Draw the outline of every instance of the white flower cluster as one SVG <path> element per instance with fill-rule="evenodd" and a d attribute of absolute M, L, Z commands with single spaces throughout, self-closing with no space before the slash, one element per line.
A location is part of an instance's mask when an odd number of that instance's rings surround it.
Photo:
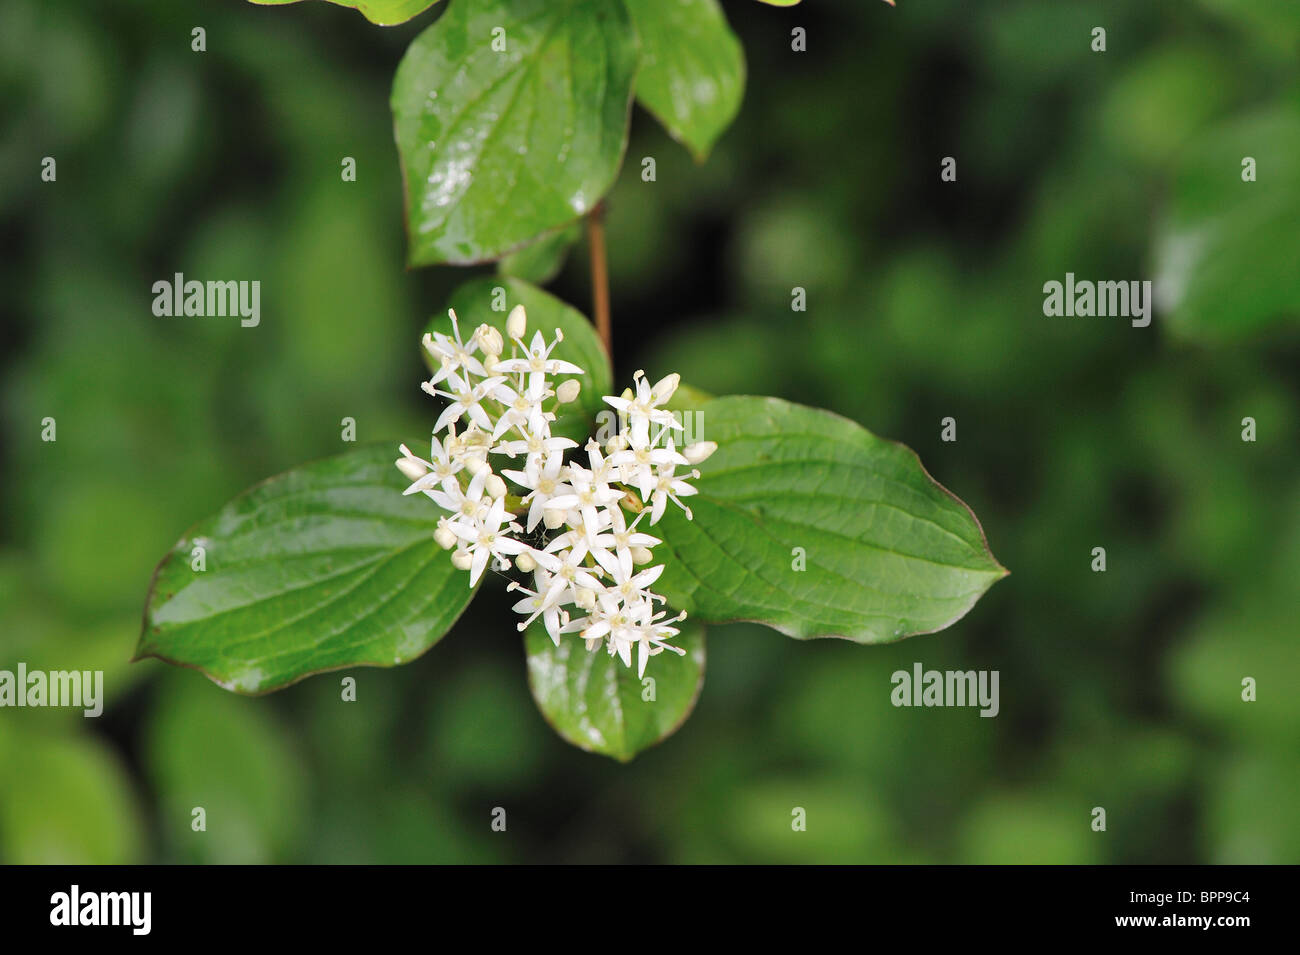
<path fill-rule="evenodd" d="M 423 390 L 450 402 L 435 424 L 429 460 L 416 457 L 403 444 L 397 466 L 412 482 L 405 494 L 423 493 L 449 513 L 439 520 L 435 538 L 475 586 L 490 562 L 503 571 L 513 564 L 533 577 L 531 590 L 513 581 L 509 587 L 525 595 L 513 608 L 525 617 L 521 631 L 539 617 L 557 647 L 563 634 L 576 633 L 592 652 L 602 646 L 630 667 L 634 647 L 638 655 L 638 674 L 643 676 L 648 658 L 667 650 L 681 655 L 686 651 L 670 642 L 685 614 L 670 618 L 650 588 L 663 572 L 663 565 L 646 567 L 659 540 L 637 528 L 644 517 L 657 524 L 670 501 L 692 515 L 681 499 L 697 492 L 686 480 L 700 472 L 676 473 L 706 459 L 717 445 L 702 441 L 678 450 L 673 435 L 683 427 L 664 406 L 677 388 L 679 375 L 669 375 L 652 386 L 641 371 L 635 374 L 635 389 L 604 400 L 618 412 L 620 428 L 602 444 L 591 439 L 584 448 L 587 462 L 565 461 L 565 451 L 578 447 L 577 442 L 550 434 L 556 406 L 576 400 L 581 383 L 572 377 L 552 388 L 552 375 L 581 375 L 584 370 L 551 354 L 563 337 L 558 328 L 549 346 L 540 331 L 525 345 L 526 313 L 518 305 L 506 319 L 512 357 L 504 358 L 501 332 L 485 323 L 463 342 L 454 310 L 449 312 L 454 335 L 427 334 L 422 343 L 438 364 Z M 493 468 L 493 457 L 522 460 L 522 468 Z M 554 536 L 533 535 L 539 523 Z M 629 523 L 624 508 L 637 515 Z M 526 533 L 539 547 L 520 538 Z M 511 493 L 507 477 L 520 493 Z"/>

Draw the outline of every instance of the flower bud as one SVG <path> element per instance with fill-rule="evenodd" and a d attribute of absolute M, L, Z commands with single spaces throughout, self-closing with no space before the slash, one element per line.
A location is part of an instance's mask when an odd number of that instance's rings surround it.
<path fill-rule="evenodd" d="M 662 404 L 668 401 L 676 391 L 680 382 L 680 374 L 672 373 L 659 380 L 653 387 L 651 391 L 653 400 L 658 404 Z"/>
<path fill-rule="evenodd" d="M 403 475 L 413 482 L 428 474 L 428 469 L 420 462 L 411 458 L 403 458 L 396 461 L 396 465 Z"/>
<path fill-rule="evenodd" d="M 503 341 L 500 331 L 488 324 L 481 324 L 476 331 L 476 338 L 481 349 L 486 355 L 500 355 L 503 347 Z"/>
<path fill-rule="evenodd" d="M 553 530 L 557 529 L 564 524 L 565 518 L 565 512 L 560 510 L 552 509 L 543 510 L 543 521 L 547 529 Z"/>
<path fill-rule="evenodd" d="M 648 563 L 653 559 L 653 554 L 649 549 L 642 546 L 632 548 L 631 553 L 634 564 L 640 565 Z"/>
<path fill-rule="evenodd" d="M 481 458 L 475 457 L 467 457 L 465 460 L 465 468 L 471 475 L 476 476 L 479 472 L 488 467 L 487 462 Z"/>
<path fill-rule="evenodd" d="M 575 379 L 569 379 L 560 384 L 556 391 L 556 396 L 559 403 L 563 404 L 572 402 L 576 400 L 581 390 L 581 384 L 579 380 Z"/>
<path fill-rule="evenodd" d="M 518 554 L 515 560 L 515 565 L 521 572 L 530 573 L 536 569 L 537 565 L 536 560 L 526 551 Z"/>
<path fill-rule="evenodd" d="M 485 489 L 492 498 L 500 498 L 506 495 L 507 489 L 505 482 L 499 475 L 492 474 L 485 481 Z"/>
<path fill-rule="evenodd" d="M 457 539 L 455 534 L 447 526 L 443 525 L 438 527 L 434 534 L 434 538 L 437 544 L 444 549 L 450 549 L 454 547 Z"/>
<path fill-rule="evenodd" d="M 452 554 L 451 559 L 453 566 L 460 570 L 467 571 L 471 569 L 472 563 L 472 554 L 467 550 L 458 550 Z"/>
<path fill-rule="evenodd" d="M 492 374 L 498 362 L 498 355 L 488 353 L 484 357 L 481 363 L 489 376 Z"/>
<path fill-rule="evenodd" d="M 701 463 L 709 457 L 717 450 L 717 446 L 716 442 L 708 441 L 701 441 L 689 445 L 683 449 L 682 453 L 689 463 L 693 465 Z"/>
<path fill-rule="evenodd" d="M 516 305 L 509 314 L 507 320 L 507 333 L 511 339 L 522 339 L 526 331 L 526 311 L 522 305 Z"/>
<path fill-rule="evenodd" d="M 578 587 L 574 596 L 575 602 L 581 609 L 592 611 L 596 605 L 596 598 L 593 592 L 585 588 Z"/>

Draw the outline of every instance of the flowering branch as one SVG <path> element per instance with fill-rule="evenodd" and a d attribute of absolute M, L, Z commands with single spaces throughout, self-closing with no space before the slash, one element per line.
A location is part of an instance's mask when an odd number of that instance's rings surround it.
<path fill-rule="evenodd" d="M 635 649 L 637 676 L 643 677 L 648 659 L 666 650 L 681 655 L 685 649 L 671 642 L 685 613 L 669 618 L 661 596 L 650 590 L 665 566 L 635 567 L 653 562 L 652 548 L 662 541 L 639 529 L 640 521 L 655 525 L 672 502 L 692 517 L 682 499 L 697 492 L 686 478 L 698 478 L 699 470 L 677 473 L 706 459 L 717 445 L 701 441 L 678 450 L 674 433 L 684 428 L 664 406 L 678 388 L 679 376 L 672 374 L 653 384 L 638 370 L 634 388 L 602 399 L 617 412 L 621 427 L 615 434 L 585 444 L 585 465 L 563 457 L 579 443 L 550 433 L 556 413 L 543 406 L 554 397 L 557 407 L 576 400 L 581 385 L 574 377 L 557 384 L 550 376 L 582 374 L 584 369 L 551 354 L 564 336 L 558 331 L 549 346 L 540 330 L 526 343 L 526 313 L 518 305 L 506 319 L 512 357 L 503 360 L 504 338 L 486 323 L 463 341 L 455 313 L 449 310 L 453 334 L 431 333 L 423 343 L 438 365 L 422 389 L 449 402 L 434 428 L 429 459 L 418 458 L 403 444 L 397 466 L 411 482 L 405 494 L 424 493 L 446 512 L 433 536 L 474 586 L 490 566 L 503 573 L 513 567 L 532 577 L 532 589 L 513 581 L 508 589 L 525 595 L 513 608 L 524 617 L 520 631 L 540 617 L 556 647 L 564 634 L 576 633 L 590 651 L 603 647 L 630 668 Z M 492 466 L 496 457 L 522 458 L 522 469 Z M 540 546 L 532 535 L 541 524 L 550 539 Z M 521 498 L 511 494 L 506 479 L 526 492 Z M 629 522 L 621 507 L 626 506 L 637 515 Z"/>

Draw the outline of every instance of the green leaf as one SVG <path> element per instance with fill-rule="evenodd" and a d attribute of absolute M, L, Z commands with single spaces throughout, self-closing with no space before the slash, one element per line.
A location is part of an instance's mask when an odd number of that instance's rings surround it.
<path fill-rule="evenodd" d="M 625 0 L 640 39 L 640 67 L 636 82 L 637 99 L 657 117 L 673 137 L 686 145 L 698 161 L 702 161 L 739 111 L 745 83 L 745 62 L 741 44 L 730 28 L 718 0 Z"/>
<path fill-rule="evenodd" d="M 694 439 L 716 441 L 719 449 L 699 467 L 698 495 L 685 499 L 695 515 L 692 522 L 670 503 L 666 516 L 650 531 L 665 541 L 655 553 L 667 566 L 657 588 L 673 606 L 690 611 L 704 622 L 755 621 L 800 639 L 838 635 L 862 643 L 887 642 L 944 628 L 963 616 L 990 585 L 1007 573 L 989 552 L 981 527 L 968 507 L 935 482 L 907 447 L 875 437 L 855 423 L 831 413 L 770 398 L 732 396 L 706 403 L 690 421 Z"/>
<path fill-rule="evenodd" d="M 1300 318 L 1300 175 L 1300 114 L 1293 108 L 1269 110 L 1197 138 L 1195 147 L 1183 161 L 1175 186 L 1172 203 L 1157 237 L 1155 285 L 1156 306 L 1174 332 L 1189 339 L 1232 340 L 1247 337 L 1281 322 Z M 1256 182 L 1242 181 L 1244 157 L 1256 160 Z"/>
<path fill-rule="evenodd" d="M 545 284 L 553 279 L 563 266 L 572 245 L 577 242 L 581 234 L 581 228 L 576 222 L 561 229 L 550 232 L 537 241 L 501 259 L 498 264 L 498 272 L 503 275 L 518 278 L 539 285 Z"/>
<path fill-rule="evenodd" d="M 625 666 L 618 657 L 611 657 L 602 647 L 591 653 L 576 635 L 563 635 L 558 648 L 540 624 L 531 625 L 525 635 L 530 687 L 542 714 L 559 735 L 582 750 L 607 755 L 624 762 L 675 732 L 691 712 L 703 684 L 705 660 L 704 629 L 687 621 L 675 643 L 687 651 L 684 657 L 665 651 L 649 660 L 645 675 L 646 680 L 653 678 L 653 700 L 646 700 L 650 685 L 637 678 L 636 669 Z"/>
<path fill-rule="evenodd" d="M 799 0 L 761 0 L 759 1 L 773 6 L 786 7 L 796 5 L 801 1 Z"/>
<path fill-rule="evenodd" d="M 635 34 L 623 4 L 600 0 L 470 0 L 452 3 L 444 15 L 414 40 L 397 69 L 392 96 L 396 140 L 404 172 L 410 264 L 472 263 L 496 259 L 540 235 L 586 214 L 613 183 L 625 149 L 636 56 Z"/>
<path fill-rule="evenodd" d="M 254 695 L 285 686 L 313 673 L 356 665 L 391 666 L 411 661 L 440 640 L 473 597 L 467 574 L 454 568 L 432 537 L 442 511 L 423 495 L 402 496 L 407 481 L 394 465 L 397 448 L 377 445 L 309 464 L 258 484 L 188 532 L 158 566 L 149 595 L 136 659 L 150 656 L 196 668 L 227 689 Z M 206 570 L 194 570 L 194 547 L 203 546 Z"/>
<path fill-rule="evenodd" d="M 385 26 L 400 24 L 413 18 L 436 4 L 440 0 L 327 0 L 337 5 L 359 10 L 368 20 L 375 24 Z M 299 2 L 301 0 L 249 0 L 256 5 L 283 5 Z"/>
<path fill-rule="evenodd" d="M 612 374 L 609 361 L 598 336 L 586 318 L 556 297 L 524 281 L 494 276 L 488 276 L 463 284 L 453 294 L 448 306 L 456 312 L 463 337 L 470 335 L 479 324 L 486 323 L 500 330 L 504 338 L 509 311 L 516 305 L 523 304 L 528 318 L 526 341 L 530 341 L 535 331 L 540 331 L 549 343 L 558 328 L 565 337 L 552 353 L 553 357 L 570 361 L 584 369 L 584 374 L 576 377 L 581 383 L 580 397 L 573 404 L 561 406 L 552 428 L 554 434 L 566 436 L 582 443 L 595 429 L 598 413 L 609 408 L 601 399 L 612 392 Z M 426 330 L 451 334 L 451 319 L 445 313 L 431 320 Z M 507 338 L 504 355 L 510 356 L 512 347 Z M 502 310 L 493 309 L 493 304 L 502 304 Z"/>

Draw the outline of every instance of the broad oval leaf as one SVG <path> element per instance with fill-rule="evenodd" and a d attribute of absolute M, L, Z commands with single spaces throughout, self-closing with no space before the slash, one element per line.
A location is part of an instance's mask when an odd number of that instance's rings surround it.
<path fill-rule="evenodd" d="M 636 82 L 636 97 L 665 127 L 674 138 L 686 145 L 698 161 L 702 161 L 739 111 L 745 84 L 745 61 L 741 44 L 730 28 L 718 0 L 625 0 L 640 39 L 640 66 Z"/>
<path fill-rule="evenodd" d="M 399 454 L 395 447 L 373 446 L 306 465 L 254 486 L 187 533 L 157 567 L 148 598 L 136 659 L 150 656 L 198 669 L 226 689 L 249 694 L 268 692 L 317 672 L 358 665 L 391 666 L 411 661 L 441 639 L 474 595 L 465 573 L 456 569 L 432 537 L 442 511 L 424 495 L 402 496 L 408 482 L 393 464 Z M 202 548 L 203 569 L 198 569 L 196 546 Z"/>
<path fill-rule="evenodd" d="M 525 634 L 530 688 L 543 716 L 563 739 L 584 750 L 609 756 L 624 762 L 675 732 L 691 712 L 703 684 L 705 661 L 704 628 L 687 620 L 675 642 L 687 651 L 684 657 L 665 651 L 649 660 L 644 684 L 633 668 L 626 667 L 619 658 L 610 656 L 603 647 L 590 652 L 576 635 L 563 635 L 558 647 L 539 623 L 529 627 Z"/>
<path fill-rule="evenodd" d="M 463 284 L 453 294 L 448 306 L 456 312 L 463 337 L 468 337 L 479 324 L 486 323 L 500 330 L 504 338 L 509 310 L 522 303 L 528 316 L 526 340 L 530 342 L 535 332 L 540 331 L 549 343 L 558 328 L 565 336 L 551 355 L 569 361 L 584 369 L 584 374 L 576 377 L 581 383 L 579 397 L 573 404 L 560 406 L 557 419 L 552 426 L 553 433 L 582 442 L 594 431 L 598 414 L 610 407 L 601 400 L 612 391 L 612 371 L 601 341 L 588 320 L 561 300 L 523 280 L 496 276 L 488 276 Z M 426 330 L 451 334 L 451 319 L 444 313 L 431 320 Z M 505 357 L 511 354 L 511 345 L 506 338 Z M 571 376 L 560 375 L 554 380 L 562 381 Z"/>
<path fill-rule="evenodd" d="M 496 259 L 546 231 L 564 225 L 587 213 L 614 182 L 626 143 L 636 52 L 635 34 L 623 4 L 599 0 L 464 0 L 452 3 L 445 14 L 414 40 L 397 69 L 392 96 L 396 140 L 404 174 L 410 264 L 472 263 Z"/>
<path fill-rule="evenodd" d="M 356 9 L 374 24 L 385 26 L 401 24 L 413 18 L 441 1 L 439 0 L 327 0 L 336 5 Z M 300 2 L 300 0 L 249 0 L 256 5 L 283 5 Z"/>
<path fill-rule="evenodd" d="M 763 623 L 797 639 L 834 636 L 875 644 L 944 628 L 963 616 L 989 587 L 1007 573 L 989 552 L 981 526 L 968 507 L 930 478 L 911 449 L 876 437 L 855 423 L 832 413 L 771 398 L 736 396 L 708 401 L 688 419 L 693 439 L 715 441 L 719 449 L 699 467 L 698 494 L 684 499 L 694 513 L 691 522 L 673 505 L 651 532 L 665 541 L 655 552 L 667 567 L 657 586 L 671 605 L 690 611 L 705 623 L 743 620 Z"/>

